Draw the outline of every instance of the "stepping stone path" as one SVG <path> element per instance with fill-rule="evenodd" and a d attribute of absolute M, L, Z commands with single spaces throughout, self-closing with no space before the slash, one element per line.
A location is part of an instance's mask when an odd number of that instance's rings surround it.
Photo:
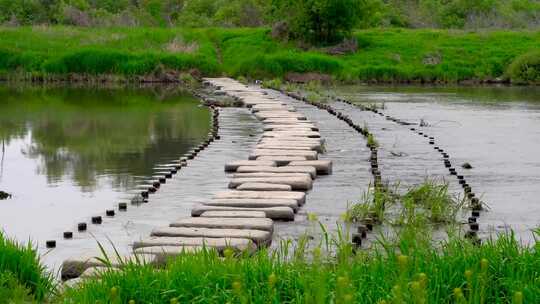
<path fill-rule="evenodd" d="M 314 180 L 320 175 L 332 174 L 332 161 L 319 159 L 319 154 L 324 152 L 324 140 L 320 135 L 317 125 L 279 97 L 270 97 L 262 89 L 246 86 L 232 79 L 226 78 L 209 78 L 204 80 L 204 84 L 216 88 L 216 94 L 227 95 L 242 103 L 252 111 L 254 116 L 262 122 L 264 131 L 259 142 L 247 160 L 237 160 L 226 163 L 224 169 L 232 177 L 228 186 L 231 190 L 214 194 L 213 198 L 195 205 L 190 214 L 173 222 L 167 227 L 156 227 L 148 238 L 133 242 L 133 255 L 126 257 L 113 257 L 110 266 L 93 257 L 82 257 L 64 261 L 61 274 L 63 279 L 74 279 L 73 283 L 83 277 L 90 277 L 99 274 L 106 265 L 121 269 L 125 263 L 134 260 L 159 266 L 164 264 L 167 259 L 185 253 L 191 253 L 203 250 L 215 250 L 222 255 L 225 250 L 236 252 L 251 252 L 271 244 L 275 220 L 284 221 L 293 221 L 296 213 L 306 202 L 306 191 L 312 189 Z M 144 187 L 151 190 L 152 184 Z"/>

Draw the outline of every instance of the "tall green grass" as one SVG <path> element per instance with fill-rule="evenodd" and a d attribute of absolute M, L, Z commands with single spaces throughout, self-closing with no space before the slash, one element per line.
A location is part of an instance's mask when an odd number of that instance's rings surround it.
<path fill-rule="evenodd" d="M 66 303 L 536 303 L 540 300 L 540 253 L 538 244 L 534 247 L 523 246 L 510 234 L 501 236 L 496 240 L 490 240 L 479 246 L 457 239 L 430 246 L 418 241 L 418 235 L 403 233 L 394 240 L 380 240 L 371 251 L 360 250 L 353 253 L 352 247 L 341 241 L 336 243 L 333 251 L 327 252 L 324 245 L 311 250 L 301 247 L 293 248 L 286 244 L 277 252 L 262 251 L 252 256 L 235 257 L 230 255 L 224 258 L 210 252 L 183 255 L 173 260 L 162 270 L 142 265 L 129 265 L 122 271 L 108 271 L 98 279 L 89 279 L 76 288 L 68 289 L 58 301 Z M 465 300 L 455 296 L 455 292 L 461 293 Z M 514 296 L 522 300 L 517 302 L 513 301 Z"/>
<path fill-rule="evenodd" d="M 36 250 L 30 242 L 26 245 L 22 245 L 13 240 L 7 239 L 1 231 L 0 234 L 0 294 L 5 293 L 12 294 L 24 294 L 24 290 L 28 290 L 29 294 L 34 297 L 38 301 L 44 300 L 53 290 L 54 285 L 52 277 L 40 263 L 39 257 Z"/>
<path fill-rule="evenodd" d="M 522 74 L 508 73 L 511 62 L 526 53 L 536 59 L 534 50 L 540 49 L 540 31 L 494 31 L 474 32 L 446 30 L 374 29 L 356 31 L 354 35 L 359 43 L 359 50 L 352 54 L 341 56 L 332 56 L 317 48 L 303 49 L 292 43 L 277 42 L 270 37 L 270 31 L 264 28 L 236 29 L 211 28 L 203 29 L 169 28 L 85 28 L 58 26 L 35 26 L 14 28 L 0 27 L 0 73 L 7 77 L 14 74 L 22 75 L 27 78 L 42 76 L 55 77 L 64 76 L 71 73 L 93 75 L 114 74 L 128 78 L 148 74 L 160 69 L 185 71 L 196 69 L 206 76 L 224 75 L 260 79 L 283 78 L 289 73 L 306 73 L 310 72 L 328 74 L 338 81 L 417 82 L 457 82 L 467 80 L 491 80 L 497 77 L 531 81 Z M 535 64 L 534 70 L 528 69 L 527 75 L 538 72 Z M 181 47 L 192 45 L 196 47 Z"/>

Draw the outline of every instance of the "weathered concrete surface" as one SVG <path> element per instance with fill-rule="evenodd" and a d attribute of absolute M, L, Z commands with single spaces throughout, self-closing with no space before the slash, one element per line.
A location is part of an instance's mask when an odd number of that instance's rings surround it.
<path fill-rule="evenodd" d="M 257 157 L 266 156 L 299 156 L 304 157 L 308 160 L 316 160 L 318 157 L 318 152 L 314 151 L 291 150 L 282 150 L 262 149 L 256 149 L 250 154 L 249 159 L 254 160 L 259 158 Z"/>
<path fill-rule="evenodd" d="M 238 251 L 254 252 L 257 248 L 255 244 L 250 239 L 230 238 L 214 238 L 192 237 L 150 237 L 150 238 L 134 242 L 133 247 L 135 249 L 146 247 L 163 246 L 203 246 L 215 249 L 221 253 L 224 250 L 228 248 Z"/>
<path fill-rule="evenodd" d="M 316 148 L 307 147 L 307 146 L 302 147 L 285 145 L 281 145 L 263 144 L 259 144 L 254 148 L 259 149 L 263 149 L 282 150 L 299 150 L 303 151 L 307 150 L 311 150 L 319 152 Z"/>
<path fill-rule="evenodd" d="M 275 161 L 278 165 L 279 166 L 284 166 L 288 164 L 292 161 L 303 161 L 307 160 L 307 158 L 302 156 L 259 156 L 258 155 L 257 160 L 270 160 Z"/>
<path fill-rule="evenodd" d="M 313 138 L 320 138 L 320 133 L 316 131 L 300 131 L 288 130 L 286 131 L 268 131 L 263 133 L 263 138 L 270 137 L 275 138 L 288 137 L 292 137 Z"/>
<path fill-rule="evenodd" d="M 307 178 L 303 177 L 253 177 L 249 178 L 233 178 L 229 184 L 229 188 L 233 189 L 244 183 L 251 183 L 256 182 L 263 183 L 284 184 L 292 186 L 292 190 L 297 190 L 306 191 L 312 189 L 313 183 L 311 177 Z"/>
<path fill-rule="evenodd" d="M 278 147 L 283 147 L 283 149 L 276 149 L 279 150 L 285 150 L 292 146 L 293 146 L 299 149 L 305 149 L 314 150 L 320 153 L 324 153 L 324 148 L 321 143 L 313 142 L 302 142 L 304 141 L 296 142 L 293 140 L 282 140 L 268 139 L 264 139 L 258 143 L 257 147 L 261 146 L 261 150 L 264 149 L 262 146 L 266 146 L 273 147 L 270 149 L 275 149 Z"/>
<path fill-rule="evenodd" d="M 262 172 L 255 172 L 251 173 L 236 173 L 232 174 L 232 178 L 254 178 L 273 177 L 306 177 L 311 178 L 311 175 L 307 173 L 282 173 Z"/>
<path fill-rule="evenodd" d="M 317 175 L 315 167 L 311 166 L 286 166 L 280 167 L 258 166 L 242 166 L 237 169 L 237 173 L 248 173 L 259 172 L 282 173 L 306 173 L 310 174 L 312 179 L 316 178 Z"/>
<path fill-rule="evenodd" d="M 176 221 L 170 224 L 170 227 L 212 228 L 231 229 L 252 229 L 269 231 L 273 231 L 273 220 L 266 218 L 224 218 L 220 219 L 214 218 L 183 218 Z"/>
<path fill-rule="evenodd" d="M 274 131 L 285 130 L 306 129 L 312 131 L 319 131 L 319 129 L 316 125 L 309 123 L 305 123 L 301 124 L 265 124 L 263 128 L 264 131 Z"/>
<path fill-rule="evenodd" d="M 165 237 L 194 237 L 217 238 L 231 238 L 250 239 L 259 246 L 266 246 L 270 244 L 272 236 L 271 232 L 262 230 L 246 229 L 232 229 L 210 228 L 173 227 L 161 227 L 153 230 L 151 234 L 152 236 Z"/>
<path fill-rule="evenodd" d="M 110 267 L 119 268 L 131 261 L 139 261 L 151 264 L 155 263 L 153 257 L 142 255 L 132 255 L 119 257 L 113 253 L 114 254 L 108 254 L 108 263 L 104 263 L 104 257 L 100 256 L 95 256 L 83 255 L 67 259 L 62 263 L 61 276 L 62 280 L 66 280 L 79 277 L 86 270 L 93 267 Z"/>
<path fill-rule="evenodd" d="M 207 250 L 214 250 L 211 248 L 206 248 L 202 246 L 155 246 L 153 247 L 143 247 L 135 249 L 134 252 L 136 254 L 140 254 L 153 255 L 157 256 L 159 260 L 162 260 L 168 258 L 177 256 L 182 254 L 191 253 L 196 253 L 206 249 Z"/>
<path fill-rule="evenodd" d="M 236 199 L 240 198 L 249 199 L 251 198 L 256 199 L 292 199 L 297 201 L 299 205 L 303 205 L 305 202 L 305 198 L 306 196 L 304 192 L 292 191 L 240 191 L 233 190 L 229 191 L 217 193 L 214 197 L 216 199 Z"/>
<path fill-rule="evenodd" d="M 238 167 L 243 166 L 270 166 L 274 167 L 277 166 L 277 163 L 273 161 L 250 160 L 249 160 L 239 160 L 235 161 L 232 161 L 225 164 L 225 171 L 229 172 L 236 171 Z"/>
<path fill-rule="evenodd" d="M 265 218 L 266 216 L 265 212 L 259 211 L 207 211 L 200 215 L 200 217 L 221 218 Z"/>
<path fill-rule="evenodd" d="M 101 266 L 102 267 L 91 267 L 86 269 L 79 277 L 80 278 L 90 278 L 95 277 L 100 275 L 104 272 L 111 268 L 109 268 Z"/>
<path fill-rule="evenodd" d="M 273 220 L 286 221 L 290 221 L 294 220 L 294 209 L 287 207 L 278 207 L 256 208 L 234 207 L 217 206 L 197 205 L 192 208 L 191 215 L 195 217 L 201 216 L 204 213 L 210 211 L 261 211 L 265 213 L 266 217 Z"/>
<path fill-rule="evenodd" d="M 256 191 L 291 191 L 292 189 L 291 185 L 279 184 L 259 183 L 253 182 L 255 183 L 245 183 L 240 185 L 236 188 L 237 190 Z"/>
<path fill-rule="evenodd" d="M 259 104 L 252 106 L 251 110 L 253 111 L 251 112 L 271 111 L 276 111 L 274 110 L 281 111 L 295 112 L 297 111 L 293 107 L 280 105 L 266 104 Z"/>
<path fill-rule="evenodd" d="M 324 142 L 324 140 L 320 138 L 295 137 L 263 137 L 259 142 L 259 143 L 280 142 L 296 142 L 300 144 L 315 144 L 322 145 Z"/>
<path fill-rule="evenodd" d="M 283 206 L 291 208 L 295 211 L 299 208 L 298 200 L 290 199 L 215 199 L 201 204 L 211 206 L 233 207 L 254 208 L 258 208 L 279 207 Z"/>
<path fill-rule="evenodd" d="M 315 160 L 311 161 L 293 161 L 289 163 L 289 166 L 297 166 L 301 167 L 306 166 L 312 166 L 316 169 L 318 174 L 327 175 L 332 173 L 332 161 L 328 160 Z"/>

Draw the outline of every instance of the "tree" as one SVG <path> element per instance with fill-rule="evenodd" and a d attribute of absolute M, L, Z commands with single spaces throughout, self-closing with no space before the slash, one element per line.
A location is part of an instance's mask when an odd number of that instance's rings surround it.
<path fill-rule="evenodd" d="M 363 0 L 272 0 L 271 11 L 274 21 L 286 22 L 288 30 L 288 37 L 294 39 L 315 44 L 329 45 L 339 42 L 344 38 L 350 35 L 352 30 L 359 20 Z"/>

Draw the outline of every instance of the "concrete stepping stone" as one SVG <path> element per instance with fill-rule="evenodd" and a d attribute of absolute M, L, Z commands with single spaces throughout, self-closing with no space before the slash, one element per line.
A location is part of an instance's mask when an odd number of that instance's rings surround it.
<path fill-rule="evenodd" d="M 306 196 L 304 192 L 292 191 L 243 191 L 231 190 L 229 191 L 221 192 L 214 195 L 214 199 L 292 199 L 297 201 L 298 205 L 304 205 Z"/>
<path fill-rule="evenodd" d="M 282 173 L 262 172 L 255 172 L 251 173 L 234 173 L 231 178 L 255 178 L 274 177 L 307 177 L 311 179 L 311 175 L 307 173 Z"/>
<path fill-rule="evenodd" d="M 292 189 L 293 188 L 289 185 L 281 184 L 259 183 L 245 183 L 240 185 L 235 189 L 239 190 L 254 191 L 291 191 Z"/>
<path fill-rule="evenodd" d="M 320 138 L 312 138 L 304 137 L 293 136 L 289 137 L 262 137 L 259 141 L 259 143 L 280 142 L 296 142 L 304 144 L 318 144 L 320 145 L 324 143 L 324 139 Z"/>
<path fill-rule="evenodd" d="M 182 254 L 188 254 L 197 253 L 204 250 L 214 250 L 211 248 L 206 248 L 202 246 L 156 246 L 152 247 L 146 247 L 138 248 L 133 251 L 136 254 L 155 255 L 160 261 L 164 261 L 168 258 L 178 256 Z"/>
<path fill-rule="evenodd" d="M 95 267 L 91 267 L 86 269 L 79 277 L 80 278 L 91 278 L 96 277 L 100 275 L 104 272 L 111 268 L 110 268 L 98 266 Z"/>
<path fill-rule="evenodd" d="M 262 211 L 207 211 L 200 215 L 200 217 L 221 218 L 266 218 L 266 214 Z"/>
<path fill-rule="evenodd" d="M 240 166 L 236 172 L 241 173 L 267 172 L 272 173 L 305 173 L 310 174 L 311 178 L 315 179 L 317 175 L 315 167 L 311 166 L 284 166 L 280 167 L 260 166 Z"/>
<path fill-rule="evenodd" d="M 261 144 L 260 144 L 258 144 L 254 147 L 257 149 L 264 149 L 283 150 L 312 150 L 316 151 L 316 148 L 313 148 L 306 146 L 301 147 L 303 146 L 284 145 Z"/>
<path fill-rule="evenodd" d="M 132 255 L 119 257 L 114 254 L 108 254 L 108 257 L 110 265 L 105 263 L 101 254 L 93 256 L 85 255 L 71 258 L 64 260 L 62 264 L 61 275 L 62 280 L 66 280 L 74 278 L 80 277 L 83 272 L 92 267 L 105 267 L 122 268 L 126 263 L 133 262 L 139 262 L 151 264 L 157 264 L 153 257 L 144 255 Z"/>
<path fill-rule="evenodd" d="M 255 244 L 250 239 L 232 238 L 215 238 L 193 237 L 151 237 L 133 243 L 134 250 L 138 249 L 138 248 L 162 246 L 201 246 L 214 249 L 221 253 L 228 248 L 242 252 L 254 252 L 257 248 Z"/>
<path fill-rule="evenodd" d="M 273 167 L 277 166 L 277 163 L 273 161 L 250 160 L 249 160 L 236 160 L 238 161 L 233 161 L 225 163 L 225 171 L 229 172 L 236 171 L 238 167 L 243 166 L 269 166 Z"/>
<path fill-rule="evenodd" d="M 281 105 L 273 105 L 263 104 L 259 104 L 251 107 L 251 111 L 257 113 L 255 112 L 270 111 L 278 111 L 297 112 L 295 111 L 297 110 L 292 107 L 285 106 Z"/>
<path fill-rule="evenodd" d="M 289 163 L 289 166 L 312 166 L 316 168 L 318 174 L 325 175 L 332 174 L 332 161 L 328 160 L 311 160 L 309 161 L 293 161 Z"/>
<path fill-rule="evenodd" d="M 281 117 L 283 118 L 268 118 L 264 120 L 263 119 L 263 123 L 268 124 L 298 124 L 303 122 L 306 123 L 313 123 L 309 120 L 299 120 L 295 118 L 285 118 Z"/>
<path fill-rule="evenodd" d="M 291 161 L 303 161 L 307 160 L 307 158 L 302 156 L 259 156 L 258 155 L 257 160 L 270 160 L 274 161 L 280 166 L 288 165 Z"/>
<path fill-rule="evenodd" d="M 191 216 L 198 217 L 207 212 L 212 211 L 261 211 L 265 213 L 266 217 L 273 220 L 290 221 L 294 221 L 294 212 L 292 208 L 286 207 L 278 207 L 256 208 L 235 207 L 213 206 L 201 205 L 197 205 L 192 209 Z"/>
<path fill-rule="evenodd" d="M 292 130 L 288 131 L 270 131 L 264 132 L 262 137 L 264 138 L 269 137 L 275 138 L 286 137 L 297 137 L 316 138 L 320 138 L 320 133 L 315 131 L 295 131 Z"/>
<path fill-rule="evenodd" d="M 307 123 L 304 123 L 300 124 L 265 124 L 263 128 L 264 131 L 282 130 L 299 129 L 308 129 L 312 131 L 319 131 L 319 129 L 316 125 Z"/>
<path fill-rule="evenodd" d="M 257 112 L 253 115 L 259 119 L 263 120 L 275 118 L 282 119 L 280 118 L 289 119 L 304 120 L 308 119 L 303 115 L 295 112 L 291 112 L 285 111 L 279 112 L 263 111 L 259 111 L 261 112 Z"/>
<path fill-rule="evenodd" d="M 288 207 L 292 209 L 296 212 L 299 207 L 299 205 L 297 201 L 293 199 L 215 199 L 210 201 L 201 203 L 204 205 L 213 206 L 230 207 L 253 208 L 283 207 Z"/>
<path fill-rule="evenodd" d="M 273 232 L 273 220 L 266 218 L 203 218 L 199 217 L 197 218 L 191 217 L 189 218 L 185 218 L 179 219 L 173 222 L 168 226 L 173 227 L 180 227 L 203 228 L 237 229 L 251 229 L 268 231 Z"/>
<path fill-rule="evenodd" d="M 289 149 L 289 147 L 293 146 L 299 149 L 307 149 L 316 151 L 320 153 L 324 152 L 323 144 L 316 142 L 296 142 L 293 140 L 260 140 L 256 148 L 260 149 L 276 149 L 280 147 L 284 148 L 280 150 L 285 150 Z M 272 147 L 274 148 L 263 148 L 264 146 Z M 258 148 L 260 146 L 262 148 Z"/>
<path fill-rule="evenodd" d="M 292 186 L 292 190 L 297 190 L 304 191 L 311 190 L 313 186 L 313 181 L 310 176 L 309 178 L 303 177 L 252 177 L 248 178 L 233 178 L 229 183 L 228 188 L 234 189 L 240 185 L 244 183 L 251 183 L 256 182 L 265 183 L 284 184 Z"/>
<path fill-rule="evenodd" d="M 151 233 L 152 236 L 163 237 L 194 237 L 217 238 L 230 238 L 251 239 L 258 247 L 267 246 L 271 243 L 272 233 L 268 231 L 249 229 L 232 229 L 210 228 L 177 227 L 163 227 L 154 229 Z"/>
<path fill-rule="evenodd" d="M 254 160 L 262 156 L 300 156 L 304 157 L 308 160 L 316 160 L 318 156 L 318 152 L 314 151 L 292 150 L 283 150 L 261 149 L 256 149 L 250 154 L 249 158 L 250 160 Z"/>

